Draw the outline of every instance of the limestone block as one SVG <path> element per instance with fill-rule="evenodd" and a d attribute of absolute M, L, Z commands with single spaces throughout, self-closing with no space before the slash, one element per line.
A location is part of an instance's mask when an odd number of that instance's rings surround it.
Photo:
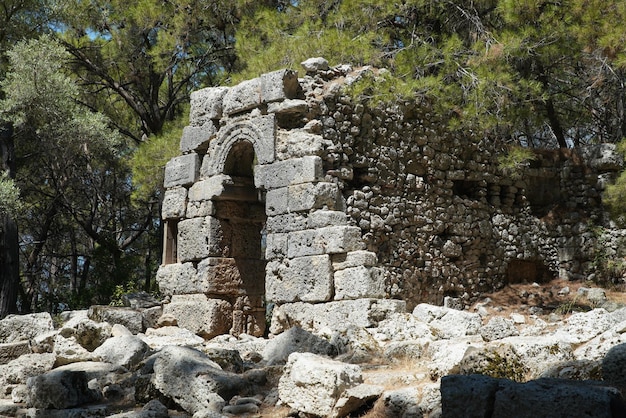
<path fill-rule="evenodd" d="M 288 233 L 267 233 L 266 239 L 265 258 L 268 260 L 273 260 L 277 258 L 281 258 L 286 257 L 287 253 L 288 245 Z"/>
<path fill-rule="evenodd" d="M 267 109 L 268 113 L 273 113 L 285 115 L 289 115 L 302 114 L 308 112 L 309 108 L 308 104 L 306 100 L 296 99 L 288 99 L 280 102 L 269 103 Z"/>
<path fill-rule="evenodd" d="M 516 353 L 520 357 L 520 361 L 528 367 L 531 377 L 538 377 L 544 371 L 553 365 L 569 361 L 574 360 L 573 349 L 572 343 L 560 339 L 552 335 L 541 335 L 537 336 L 511 336 L 497 341 L 502 343 L 511 345 Z"/>
<path fill-rule="evenodd" d="M 184 262 L 202 259 L 211 256 L 222 256 L 226 250 L 230 243 L 231 232 L 229 226 L 211 215 L 203 218 L 195 218 L 182 221 L 178 223 L 178 243 L 177 252 L 179 261 Z"/>
<path fill-rule="evenodd" d="M 160 291 L 165 295 L 192 293 L 202 293 L 203 291 L 198 285 L 196 275 L 196 270 L 192 262 L 185 263 L 179 263 L 162 265 L 157 269 L 156 280 Z"/>
<path fill-rule="evenodd" d="M 334 276 L 335 290 L 335 300 L 369 298 L 380 298 L 384 297 L 384 283 L 380 268 L 368 268 L 364 266 L 359 266 L 345 269 L 335 272 Z"/>
<path fill-rule="evenodd" d="M 301 412 L 318 416 L 330 416 L 335 405 L 342 393 L 362 383 L 361 367 L 336 361 L 310 353 L 292 353 L 289 357 L 283 375 L 279 381 L 278 390 L 281 401 Z"/>
<path fill-rule="evenodd" d="M 300 302 L 284 304 L 274 309 L 270 329 L 271 333 L 278 333 L 292 326 L 299 326 L 308 331 L 314 331 L 326 328 L 333 330 L 343 331 L 352 326 L 367 328 L 377 327 L 378 323 L 392 314 L 406 312 L 406 302 L 401 300 L 383 299 L 361 299 L 357 300 L 334 301 L 322 304 L 313 304 Z"/>
<path fill-rule="evenodd" d="M 37 336 L 37 335 L 45 333 L 54 329 L 52 318 L 49 313 L 38 313 L 23 315 L 9 315 L 0 321 L 0 343 L 7 343 L 28 340 Z"/>
<path fill-rule="evenodd" d="M 291 131 L 277 137 L 277 152 L 281 159 L 293 158 L 305 156 L 316 155 L 321 156 L 331 143 L 333 142 L 320 135 L 302 130 L 289 130 Z"/>
<path fill-rule="evenodd" d="M 213 122 L 210 121 L 201 126 L 188 126 L 184 127 L 179 146 L 181 152 L 185 154 L 191 151 L 200 152 L 207 151 L 209 141 L 216 135 L 217 130 Z"/>
<path fill-rule="evenodd" d="M 263 102 L 266 103 L 285 100 L 286 99 L 293 99 L 297 97 L 301 89 L 298 79 L 297 72 L 287 69 L 282 69 L 277 71 L 266 73 L 261 76 L 261 97 Z"/>
<path fill-rule="evenodd" d="M 183 187 L 174 187 L 176 188 L 165 190 L 162 206 L 162 219 L 166 220 L 169 219 L 175 219 L 184 218 L 186 210 L 187 189 Z"/>
<path fill-rule="evenodd" d="M 199 262 L 197 268 L 197 282 L 201 283 L 202 293 L 207 293 L 223 295 L 264 295 L 265 269 L 265 261 L 261 260 L 225 258 L 219 257 L 210 257 Z"/>
<path fill-rule="evenodd" d="M 377 256 L 374 252 L 363 250 L 358 250 L 345 253 L 333 254 L 332 259 L 333 270 L 337 271 L 349 268 L 361 266 L 370 267 L 376 266 L 377 262 Z"/>
<path fill-rule="evenodd" d="M 316 156 L 308 156 L 300 158 L 294 158 L 265 165 L 257 165 L 254 170 L 255 186 L 266 190 L 289 186 L 290 185 L 319 181 L 323 179 L 323 170 L 321 158 Z"/>
<path fill-rule="evenodd" d="M 497 340 L 508 337 L 518 335 L 519 333 L 512 320 L 500 317 L 492 317 L 487 324 L 482 327 L 479 332 L 485 341 L 492 341 Z"/>
<path fill-rule="evenodd" d="M 246 80 L 235 86 L 230 88 L 224 97 L 223 102 L 223 111 L 228 115 L 230 115 L 252 109 L 258 106 L 261 102 L 261 78 L 256 78 L 251 80 Z"/>
<path fill-rule="evenodd" d="M 384 341 L 425 340 L 435 340 L 436 338 L 432 332 L 432 328 L 409 313 L 393 313 L 389 315 L 383 320 L 378 323 L 377 335 L 384 336 Z"/>
<path fill-rule="evenodd" d="M 288 234 L 288 257 L 291 258 L 313 255 L 343 253 L 360 250 L 364 247 L 360 228 L 351 226 L 332 226 L 313 230 L 295 231 Z"/>
<path fill-rule="evenodd" d="M 472 350 L 481 349 L 485 344 L 481 337 L 477 335 L 461 337 L 450 339 L 444 339 L 433 341 L 428 344 L 426 355 L 430 358 L 428 365 L 429 373 L 433 380 L 439 377 L 458 372 L 461 363 L 468 352 Z"/>
<path fill-rule="evenodd" d="M 414 308 L 413 313 L 418 319 L 427 323 L 432 327 L 436 329 L 441 338 L 454 338 L 469 335 L 476 335 L 482 325 L 481 317 L 476 313 L 472 313 L 434 305 L 424 304 L 419 304 Z"/>
<path fill-rule="evenodd" d="M 190 110 L 190 124 L 193 126 L 201 126 L 212 120 L 218 120 L 222 117 L 223 99 L 229 89 L 228 87 L 211 87 L 195 91 L 191 93 L 190 98 L 191 107 Z"/>
<path fill-rule="evenodd" d="M 217 299 L 210 299 L 203 294 L 194 294 L 192 295 L 176 295 L 172 296 L 171 303 L 164 305 L 164 315 L 172 315 L 177 319 L 179 327 L 185 328 L 203 337 L 208 339 L 227 332 L 232 327 L 232 305 L 226 301 Z"/>
<path fill-rule="evenodd" d="M 23 355 L 31 353 L 30 345 L 28 340 L 24 341 L 16 341 L 8 343 L 0 343 L 0 365 L 6 364 L 13 360 L 14 360 Z"/>
<path fill-rule="evenodd" d="M 301 184 L 277 189 L 269 190 L 266 195 L 266 215 L 271 216 L 293 212 L 308 211 L 314 209 L 325 209 L 332 210 L 341 208 L 343 204 L 341 196 L 338 187 L 335 183 L 321 182 L 315 184 L 309 183 Z"/>
<path fill-rule="evenodd" d="M 110 338 L 100 346 L 94 350 L 93 355 L 103 361 L 117 366 L 121 366 L 130 369 L 138 365 L 150 351 L 149 347 L 146 343 L 136 336 L 132 335 L 127 335 Z"/>
<path fill-rule="evenodd" d="M 64 338 L 61 334 L 57 334 L 54 341 L 54 347 L 53 352 L 56 358 L 55 363 L 57 365 L 62 365 L 71 363 L 91 361 L 93 359 L 92 353 L 90 352 L 78 343 L 75 337 Z"/>
<path fill-rule="evenodd" d="M 32 354 L 25 354 L 0 367 L 0 386 L 6 387 L 6 385 L 25 384 L 28 378 L 42 374 L 52 369 L 55 363 L 55 355 L 51 353 L 34 353 Z"/>
<path fill-rule="evenodd" d="M 163 309 L 161 305 L 153 307 L 143 309 L 141 310 L 142 318 L 142 326 L 144 330 L 151 328 L 157 327 L 158 322 L 163 313 Z"/>
<path fill-rule="evenodd" d="M 248 384 L 247 380 L 240 375 L 222 370 L 220 366 L 206 355 L 198 350 L 187 347 L 168 346 L 155 355 L 154 372 L 151 381 L 158 391 L 175 402 L 190 415 L 194 415 L 198 417 L 221 416 L 220 412 L 225 405 L 224 399 L 230 399 L 235 395 L 244 391 Z"/>
<path fill-rule="evenodd" d="M 191 202 L 191 201 L 187 203 L 186 214 L 186 218 L 192 218 L 210 216 L 215 214 L 215 209 L 214 202 L 209 200 L 210 201 L 199 201 Z"/>
<path fill-rule="evenodd" d="M 384 388 L 382 386 L 365 384 L 359 384 L 357 386 L 347 389 L 341 396 L 336 403 L 332 415 L 334 417 L 342 417 L 349 416 L 352 412 L 356 411 L 367 403 L 378 399 L 383 392 Z"/>
<path fill-rule="evenodd" d="M 216 175 L 197 182 L 189 188 L 188 198 L 190 203 L 211 200 L 219 196 L 224 192 L 226 183 L 229 182 L 229 177 L 224 175 Z"/>
<path fill-rule="evenodd" d="M 339 226 L 348 224 L 348 216 L 345 212 L 341 211 L 323 210 L 317 210 L 310 213 L 307 219 L 307 225 L 309 229 L 313 229 L 322 228 L 328 226 Z"/>
<path fill-rule="evenodd" d="M 159 350 L 168 345 L 192 347 L 200 346 L 204 343 L 204 339 L 187 329 L 181 328 L 177 326 L 164 326 L 159 328 L 150 328 L 146 330 L 145 334 L 139 334 L 138 337 L 142 339 L 152 350 Z"/>
<path fill-rule="evenodd" d="M 84 371 L 52 370 L 39 376 L 29 378 L 27 382 L 28 393 L 26 402 L 28 407 L 48 409 L 64 409 L 95 401 L 101 398 L 99 391 L 88 388 L 88 382 L 87 375 Z"/>
<path fill-rule="evenodd" d="M 286 364 L 289 355 L 295 352 L 306 352 L 326 356 L 331 356 L 337 352 L 337 347 L 331 344 L 325 339 L 315 335 L 308 331 L 296 326 L 284 332 L 269 340 L 262 353 L 263 358 L 268 365 Z"/>
<path fill-rule="evenodd" d="M 565 320 L 565 326 L 561 327 L 555 332 L 555 336 L 576 344 L 587 342 L 602 333 L 608 330 L 613 326 L 618 324 L 616 318 L 603 308 L 599 308 L 586 312 L 578 312 L 573 314 Z"/>
<path fill-rule="evenodd" d="M 89 308 L 88 317 L 94 321 L 99 322 L 107 322 L 112 325 L 117 324 L 123 325 L 134 334 L 139 333 L 143 331 L 143 321 L 141 312 L 130 308 L 98 305 L 94 305 Z"/>
<path fill-rule="evenodd" d="M 301 230 L 307 229 L 307 218 L 299 213 L 289 213 L 267 217 L 266 224 L 266 229 L 268 233 L 282 233 Z"/>
<path fill-rule="evenodd" d="M 302 257 L 291 259 L 285 264 L 269 263 L 266 272 L 266 296 L 269 301 L 280 303 L 301 301 L 310 302 L 323 302 L 331 300 L 333 292 L 332 269 L 329 255 L 318 255 L 316 256 Z"/>
<path fill-rule="evenodd" d="M 197 180 L 199 175 L 200 161 L 198 154 L 192 153 L 172 158 L 169 162 L 167 162 L 165 169 L 164 188 L 172 188 L 176 186 L 187 186 L 192 184 Z"/>
<path fill-rule="evenodd" d="M 264 222 L 266 218 L 264 205 L 260 202 L 246 204 L 242 204 L 239 202 L 228 200 L 216 200 L 214 203 L 216 213 L 219 213 L 219 217 L 238 222 L 249 223 L 255 223 L 260 224 Z"/>

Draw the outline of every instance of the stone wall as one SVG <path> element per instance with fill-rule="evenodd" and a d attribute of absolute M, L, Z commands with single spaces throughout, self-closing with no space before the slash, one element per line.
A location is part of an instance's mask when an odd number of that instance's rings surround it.
<path fill-rule="evenodd" d="M 265 331 L 266 304 L 278 305 L 301 321 L 316 321 L 331 308 L 341 320 L 375 321 L 389 311 L 405 311 L 420 302 L 442 303 L 444 296 L 462 297 L 468 303 L 480 294 L 516 281 L 540 281 L 555 277 L 578 279 L 595 277 L 599 247 L 608 258 L 617 255 L 623 231 L 611 229 L 601 206 L 600 193 L 624 165 L 609 143 L 580 150 L 543 151 L 517 173 L 503 172 L 496 161 L 503 151 L 496 141 L 450 128 L 449 116 L 437 114 L 427 101 L 403 102 L 392 106 L 372 105 L 352 99 L 345 88 L 362 76 L 380 74 L 373 68 L 329 67 L 322 59 L 306 62 L 307 76 L 300 78 L 290 70 L 276 71 L 235 86 L 203 89 L 192 94 L 190 122 L 181 139 L 181 155 L 167 163 L 162 217 L 166 221 L 164 260 L 157 277 L 162 292 L 173 296 L 168 308 L 182 323 L 199 310 L 206 313 L 206 321 L 194 319 L 189 326 L 206 337 L 223 332 L 261 334 Z"/>

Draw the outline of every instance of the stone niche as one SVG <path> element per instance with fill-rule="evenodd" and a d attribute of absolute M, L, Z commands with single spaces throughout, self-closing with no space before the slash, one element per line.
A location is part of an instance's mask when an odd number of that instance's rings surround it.
<path fill-rule="evenodd" d="M 511 281 L 584 278 L 594 273 L 595 228 L 609 225 L 600 203 L 601 190 L 623 167 L 611 144 L 600 144 L 580 151 L 545 151 L 519 173 L 505 173 L 498 167 L 497 156 L 504 151 L 496 141 L 453 130 L 425 101 L 370 106 L 348 95 L 345 88 L 367 74 L 378 75 L 378 69 L 343 66 L 307 72 L 301 79 L 291 70 L 279 70 L 234 86 L 202 89 L 191 94 L 190 124 L 184 129 L 180 144 L 181 155 L 166 164 L 162 216 L 165 222 L 163 264 L 156 275 L 161 291 L 173 298 L 164 311 L 176 316 L 180 325 L 208 338 L 221 333 L 263 335 L 273 307 L 272 333 L 296 324 L 307 328 L 354 323 L 364 326 L 373 325 L 392 312 L 403 312 L 421 302 L 441 303 L 444 296 L 462 297 L 468 304 L 482 292 L 497 289 Z"/>

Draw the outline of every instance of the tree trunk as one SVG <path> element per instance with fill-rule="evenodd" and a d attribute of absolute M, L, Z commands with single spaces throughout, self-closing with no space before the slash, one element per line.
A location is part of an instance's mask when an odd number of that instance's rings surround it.
<path fill-rule="evenodd" d="M 0 318 L 3 318 L 9 314 L 17 312 L 17 292 L 19 284 L 19 254 L 17 225 L 14 219 L 7 215 L 0 216 Z M 14 147 L 11 126 L 0 126 L 0 170 L 7 172 L 13 179 L 15 174 L 14 155 Z"/>

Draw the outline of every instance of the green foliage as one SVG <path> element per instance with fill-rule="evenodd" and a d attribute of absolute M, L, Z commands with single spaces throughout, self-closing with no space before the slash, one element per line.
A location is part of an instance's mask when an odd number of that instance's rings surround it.
<path fill-rule="evenodd" d="M 129 162 L 132 170 L 134 189 L 132 197 L 134 202 L 145 202 L 153 199 L 160 194 L 164 179 L 164 169 L 167 162 L 180 153 L 179 144 L 183 129 L 188 119 L 188 106 L 184 116 L 179 118 L 166 125 L 161 134 L 151 136 L 149 140 L 139 146 L 132 155 Z"/>
<path fill-rule="evenodd" d="M 504 154 L 498 157 L 498 165 L 500 169 L 509 174 L 514 178 L 519 178 L 521 175 L 521 169 L 529 164 L 529 162 L 535 160 L 536 156 L 533 151 L 533 150 L 526 147 L 516 146 L 511 146 L 506 154 Z"/>
<path fill-rule="evenodd" d="M 0 174 L 0 216 L 9 215 L 7 216 L 15 217 L 23 207 L 22 203 L 20 199 L 20 191 L 13 180 L 8 175 L 5 171 Z"/>
<path fill-rule="evenodd" d="M 140 290 L 136 283 L 133 281 L 129 281 L 124 284 L 116 285 L 111 296 L 111 300 L 109 303 L 110 306 L 124 306 L 123 300 L 123 296 L 127 294 L 136 292 Z"/>
<path fill-rule="evenodd" d="M 391 71 L 384 77 L 366 78 L 352 91 L 368 100 L 381 101 L 427 97 L 440 113 L 451 116 L 451 125 L 489 133 L 506 141 L 530 147 L 563 147 L 591 142 L 613 142 L 623 135 L 623 57 L 626 8 L 622 2 L 594 0 L 592 9 L 586 0 L 573 0 L 567 4 L 540 0 L 514 1 L 510 0 L 456 1 L 436 2 L 425 0 L 408 0 L 401 3 L 392 3 L 379 0 L 303 0 L 284 4 L 280 7 L 266 7 L 244 16 L 236 34 L 238 55 L 245 68 L 232 80 L 237 81 L 282 67 L 298 68 L 298 63 L 311 56 L 324 56 L 333 64 L 371 65 L 385 67 Z"/>

